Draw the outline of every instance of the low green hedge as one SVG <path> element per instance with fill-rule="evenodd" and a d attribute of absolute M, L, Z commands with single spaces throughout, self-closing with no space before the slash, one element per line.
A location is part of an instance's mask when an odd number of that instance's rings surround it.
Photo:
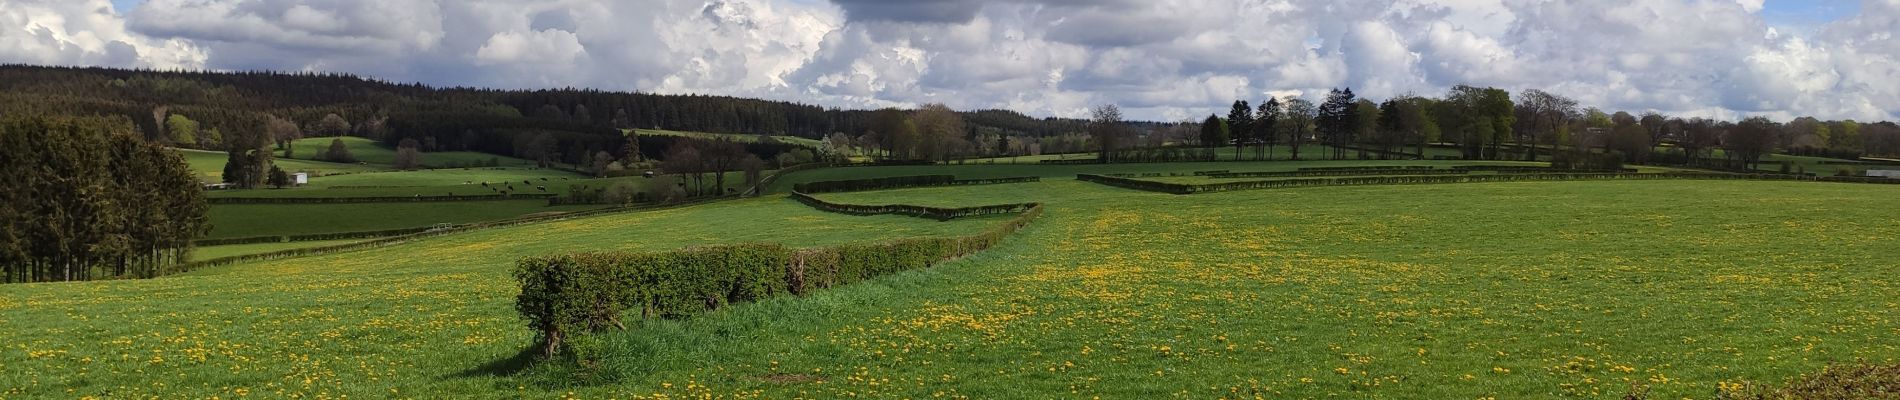
<path fill-rule="evenodd" d="M 1447 175 L 1468 174 L 1470 171 L 1460 170 L 1442 170 L 1426 168 L 1406 168 L 1404 169 L 1338 169 L 1287 171 L 1223 173 L 1205 175 L 1211 178 L 1241 178 L 1264 177 L 1307 177 L 1330 176 L 1396 175 Z"/>
<path fill-rule="evenodd" d="M 799 192 L 792 192 L 791 198 L 819 210 L 823 211 L 855 215 L 880 215 L 889 214 L 904 215 L 945 221 L 964 217 L 1024 212 L 1040 205 L 1036 203 L 1005 204 L 969 207 L 948 208 L 932 207 L 900 204 L 878 205 L 864 205 L 833 203 Z"/>
<path fill-rule="evenodd" d="M 1617 180 L 1690 179 L 1699 180 L 1770 180 L 1886 184 L 1900 184 L 1900 180 L 1877 178 L 1853 177 L 1811 177 L 1775 174 L 1678 173 L 1533 173 L 1529 174 L 1415 176 L 1380 176 L 1273 180 L 1203 184 L 1182 184 L 1148 181 L 1107 176 L 1084 174 L 1076 176 L 1078 180 L 1132 189 L 1175 194 L 1186 194 L 1223 191 L 1299 187 L 1363 185 L 1471 183 L 1537 181 Z"/>
<path fill-rule="evenodd" d="M 486 201 L 493 200 L 511 200 L 548 198 L 556 195 L 549 193 L 523 193 L 522 194 L 492 195 L 419 196 L 346 197 L 286 197 L 280 198 L 258 197 L 212 197 L 206 199 L 208 204 L 334 204 L 357 203 L 410 202 Z"/>
<path fill-rule="evenodd" d="M 1415 165 L 1411 166 L 1343 166 L 1321 167 L 1306 167 L 1298 168 L 1299 171 L 1343 171 L 1366 170 L 1430 170 L 1436 168 L 1432 166 L 1420 166 Z"/>
<path fill-rule="evenodd" d="M 1040 177 L 1023 177 L 959 180 L 951 175 L 922 175 L 848 180 L 807 182 L 793 185 L 793 192 L 813 193 L 844 192 L 939 186 L 996 184 L 1034 182 L 1040 181 Z"/>
<path fill-rule="evenodd" d="M 683 318 L 728 306 L 781 295 L 799 295 L 906 270 L 920 269 L 989 248 L 1040 215 L 1042 207 L 1033 205 L 1008 222 L 978 234 L 960 237 L 910 238 L 870 243 L 794 250 L 777 244 L 743 244 L 700 247 L 660 252 L 602 252 L 525 258 L 518 261 L 514 273 L 521 289 L 515 307 L 536 335 L 545 355 L 554 356 L 572 337 L 612 327 L 623 327 L 620 316 L 637 311 L 641 318 Z"/>

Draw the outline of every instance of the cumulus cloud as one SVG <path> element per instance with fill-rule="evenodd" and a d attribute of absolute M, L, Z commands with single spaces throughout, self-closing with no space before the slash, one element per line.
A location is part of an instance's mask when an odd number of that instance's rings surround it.
<path fill-rule="evenodd" d="M 204 66 L 206 55 L 201 48 L 186 40 L 153 38 L 129 32 L 123 19 L 119 18 L 108 0 L 0 0 L 0 62 L 58 65 L 100 65 L 160 68 L 198 68 Z"/>
<path fill-rule="evenodd" d="M 0 0 L 0 62 L 233 69 L 326 70 L 437 84 L 515 88 L 572 86 L 674 93 L 714 93 L 850 107 L 910 106 L 937 101 L 962 109 L 1008 108 L 1036 115 L 1083 116 L 1092 104 L 1119 103 L 1133 118 L 1172 119 L 1222 112 L 1235 98 L 1258 102 L 1275 95 L 1315 95 L 1339 86 L 1375 99 L 1406 94 L 1438 95 L 1457 84 L 1543 89 L 1607 109 L 1700 115 L 1893 119 L 1900 115 L 1900 48 L 1892 29 L 1900 24 L 1900 0 L 1865 0 L 1859 14 L 1798 32 L 1779 31 L 1763 18 L 1761 0 L 1634 0 L 1609 3 L 1583 0 L 909 0 L 657 0 L 626 2 L 595 0 L 413 0 L 151 0 L 132 10 L 113 10 L 107 1 Z"/>

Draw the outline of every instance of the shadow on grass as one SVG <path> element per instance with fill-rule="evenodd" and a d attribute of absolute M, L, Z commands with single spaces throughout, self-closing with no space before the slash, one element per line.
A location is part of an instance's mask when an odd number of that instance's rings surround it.
<path fill-rule="evenodd" d="M 507 358 L 495 360 L 474 368 L 457 373 L 455 377 L 500 377 L 511 376 L 532 366 L 540 354 L 540 349 L 536 346 L 527 346 L 513 356 Z"/>

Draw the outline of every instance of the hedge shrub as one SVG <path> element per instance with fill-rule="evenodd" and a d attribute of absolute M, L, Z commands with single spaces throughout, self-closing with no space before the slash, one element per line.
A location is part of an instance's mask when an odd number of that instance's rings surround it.
<path fill-rule="evenodd" d="M 908 238 L 880 242 L 795 250 L 776 244 L 742 244 L 699 247 L 664 252 L 604 252 L 524 258 L 518 261 L 514 274 L 521 288 L 515 307 L 537 336 L 545 357 L 557 354 L 574 336 L 621 326 L 620 317 L 637 310 L 641 318 L 683 318 L 740 303 L 750 302 L 784 294 L 799 295 L 902 271 L 920 269 L 989 248 L 1040 215 L 1042 207 L 1033 204 L 1006 223 L 969 236 L 941 238 Z"/>
<path fill-rule="evenodd" d="M 1686 179 L 1707 180 L 1772 180 L 1888 184 L 1900 184 L 1900 180 L 1862 177 L 1810 177 L 1795 175 L 1766 174 L 1680 173 L 1531 173 L 1525 174 L 1426 176 L 1383 176 L 1295 179 L 1199 184 L 1181 184 L 1139 180 L 1099 175 L 1084 174 L 1076 176 L 1078 180 L 1132 189 L 1175 194 L 1186 194 L 1238 190 L 1325 186 L 1366 185 L 1466 183 L 1538 181 Z"/>
<path fill-rule="evenodd" d="M 960 180 L 951 175 L 922 175 L 848 180 L 807 182 L 793 185 L 793 192 L 813 193 L 842 192 L 937 186 L 996 184 L 1031 182 L 1039 181 L 1040 177 L 1024 177 Z"/>
<path fill-rule="evenodd" d="M 1442 170 L 1426 168 L 1386 169 L 1338 169 L 1308 170 L 1304 169 L 1297 171 L 1247 172 L 1213 174 L 1205 175 L 1212 178 L 1283 177 L 1347 176 L 1370 175 L 1446 175 L 1467 174 L 1471 171 L 1461 170 Z"/>
<path fill-rule="evenodd" d="M 554 197 L 552 193 L 523 193 L 521 194 L 495 195 L 416 196 L 349 197 L 286 197 L 280 198 L 258 197 L 212 197 L 206 199 L 209 204 L 336 204 L 359 203 L 400 202 L 434 202 L 536 199 Z"/>

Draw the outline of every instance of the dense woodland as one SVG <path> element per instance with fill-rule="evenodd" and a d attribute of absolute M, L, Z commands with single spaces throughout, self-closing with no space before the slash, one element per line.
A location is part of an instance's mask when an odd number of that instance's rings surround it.
<path fill-rule="evenodd" d="M 346 75 L 261 72 L 187 72 L 0 65 L 0 113 L 11 115 L 64 116 L 124 116 L 148 139 L 173 146 L 217 150 L 230 148 L 233 132 L 267 132 L 278 142 L 301 136 L 354 135 L 380 140 L 393 148 L 406 138 L 418 141 L 420 151 L 472 150 L 567 164 L 583 164 L 583 159 L 603 150 L 625 158 L 624 128 L 795 136 L 816 139 L 900 136 L 892 126 L 875 126 L 872 119 L 895 110 L 871 111 L 834 109 L 796 103 L 714 96 L 612 92 L 580 89 L 517 91 L 464 88 L 437 88 L 414 84 L 396 84 Z M 957 113 L 968 125 L 962 133 L 1039 138 L 1079 132 L 1084 121 L 1048 118 L 1038 119 L 1009 111 L 987 110 Z M 879 127 L 891 133 L 877 134 Z"/>
<path fill-rule="evenodd" d="M 180 154 L 128 134 L 129 123 L 114 124 L 97 120 L 50 120 L 37 118 L 0 120 L 0 160 L 0 186 L 6 194 L 0 202 L 0 282 L 64 281 L 129 277 L 152 277 L 171 272 L 187 260 L 190 243 L 206 230 L 206 204 L 197 177 Z"/>

